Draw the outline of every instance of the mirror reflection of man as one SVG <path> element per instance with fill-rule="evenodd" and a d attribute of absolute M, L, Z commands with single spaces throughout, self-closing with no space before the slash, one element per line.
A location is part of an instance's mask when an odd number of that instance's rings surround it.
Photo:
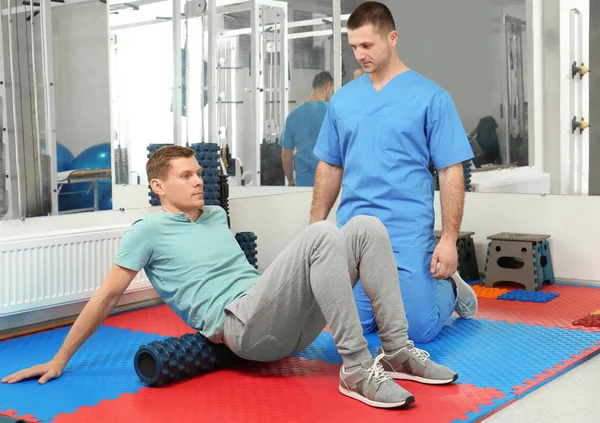
<path fill-rule="evenodd" d="M 314 177 L 319 161 L 313 152 L 327 109 L 329 100 L 333 94 L 333 77 L 328 71 L 322 71 L 315 76 L 312 83 L 312 92 L 309 98 L 288 115 L 280 142 L 282 149 L 282 158 L 284 171 L 288 182 L 288 186 L 301 186 L 312 187 L 314 183 Z"/>

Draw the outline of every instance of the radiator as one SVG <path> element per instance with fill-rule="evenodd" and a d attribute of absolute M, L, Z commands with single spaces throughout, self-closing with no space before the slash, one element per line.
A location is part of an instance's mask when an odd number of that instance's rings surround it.
<path fill-rule="evenodd" d="M 129 224 L 91 230 L 61 231 L 23 238 L 5 239 L 0 242 L 0 316 L 36 310 L 88 300 L 101 284 L 107 273 L 118 250 L 123 235 Z M 136 277 L 127 292 L 150 288 L 150 284 L 142 270 Z"/>

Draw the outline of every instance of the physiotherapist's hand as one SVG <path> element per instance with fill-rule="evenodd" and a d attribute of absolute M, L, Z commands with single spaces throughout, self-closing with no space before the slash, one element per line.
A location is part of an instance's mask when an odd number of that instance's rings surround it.
<path fill-rule="evenodd" d="M 458 254 L 456 246 L 456 242 L 441 240 L 440 241 L 434 251 L 430 265 L 430 270 L 435 279 L 446 279 L 453 275 L 457 271 L 458 263 Z"/>

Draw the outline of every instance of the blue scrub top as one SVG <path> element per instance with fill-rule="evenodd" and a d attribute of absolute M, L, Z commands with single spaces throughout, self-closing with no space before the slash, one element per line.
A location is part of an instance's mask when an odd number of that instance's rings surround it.
<path fill-rule="evenodd" d="M 434 250 L 434 181 L 428 168 L 432 160 L 438 170 L 471 159 L 474 155 L 451 96 L 432 81 L 410 69 L 393 78 L 377 93 L 367 73 L 347 84 L 332 97 L 314 152 L 322 160 L 331 164 L 343 166 L 342 195 L 337 213 L 338 225 L 342 226 L 356 215 L 370 215 L 378 217 L 387 226 L 395 252 L 425 252 Z"/>
<path fill-rule="evenodd" d="M 319 159 L 314 155 L 313 151 L 328 107 L 328 103 L 324 101 L 315 101 L 302 103 L 288 115 L 282 136 L 280 140 L 280 145 L 284 148 L 291 150 L 296 149 L 295 160 L 295 172 L 296 170 L 295 183 L 296 186 L 314 186 L 314 178 Z"/>

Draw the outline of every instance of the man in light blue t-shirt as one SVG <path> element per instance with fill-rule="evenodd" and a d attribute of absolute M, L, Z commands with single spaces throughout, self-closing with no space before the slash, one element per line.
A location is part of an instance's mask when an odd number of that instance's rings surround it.
<path fill-rule="evenodd" d="M 228 226 L 225 211 L 219 207 L 204 206 L 202 170 L 194 156 L 194 150 L 176 145 L 158 149 L 148 161 L 147 172 L 152 189 L 160 199 L 163 210 L 136 222 L 125 234 L 114 264 L 102 285 L 82 311 L 53 360 L 5 377 L 2 382 L 14 383 L 27 378 L 40 376 L 41 383 L 60 376 L 72 356 L 109 314 L 138 272 L 143 269 L 161 298 L 188 324 L 214 343 L 223 343 L 238 356 L 252 361 L 274 361 L 300 352 L 314 341 L 327 324 L 343 361 L 340 371 L 339 392 L 372 406 L 384 408 L 399 407 L 413 402 L 415 398 L 392 379 L 408 379 L 431 384 L 451 383 L 458 378 L 455 372 L 432 361 L 427 353 L 416 348 L 407 336 L 407 328 L 392 250 L 385 227 L 375 218 L 363 216 L 352 219 L 342 231 L 332 224 L 322 222 L 309 226 L 280 254 L 262 275 L 249 263 Z M 365 289 L 373 298 L 382 346 L 376 359 L 371 356 L 361 328 L 358 313 L 352 297 L 352 289 L 360 274 Z"/>
<path fill-rule="evenodd" d="M 332 98 L 314 152 L 321 160 L 316 175 L 311 223 L 326 219 L 342 187 L 342 193 L 337 213 L 338 226 L 343 226 L 355 216 L 368 215 L 378 217 L 388 229 L 396 260 L 409 327 L 410 337 L 418 342 L 428 342 L 435 338 L 453 312 L 464 318 L 472 317 L 477 312 L 477 298 L 473 290 L 456 272 L 458 260 L 456 246 L 462 216 L 464 197 L 464 174 L 462 162 L 472 159 L 473 153 L 456 109 L 448 92 L 402 63 L 396 50 L 398 35 L 392 15 L 384 4 L 377 2 L 364 2 L 353 11 L 347 22 L 349 40 L 356 58 L 366 73 L 345 85 Z M 364 332 L 376 331 L 378 324 L 364 286 L 360 282 L 355 289 L 355 296 Z M 428 167 L 433 162 L 439 174 L 442 218 L 442 236 L 438 245 L 434 247 L 434 182 Z"/>
<path fill-rule="evenodd" d="M 312 92 L 309 98 L 288 115 L 281 139 L 283 167 L 288 181 L 289 186 L 313 187 L 314 183 L 314 177 L 319 160 L 313 153 L 325 114 L 327 110 L 328 102 L 333 93 L 333 78 L 329 72 L 324 71 L 318 73 L 314 78 L 312 84 Z"/>

